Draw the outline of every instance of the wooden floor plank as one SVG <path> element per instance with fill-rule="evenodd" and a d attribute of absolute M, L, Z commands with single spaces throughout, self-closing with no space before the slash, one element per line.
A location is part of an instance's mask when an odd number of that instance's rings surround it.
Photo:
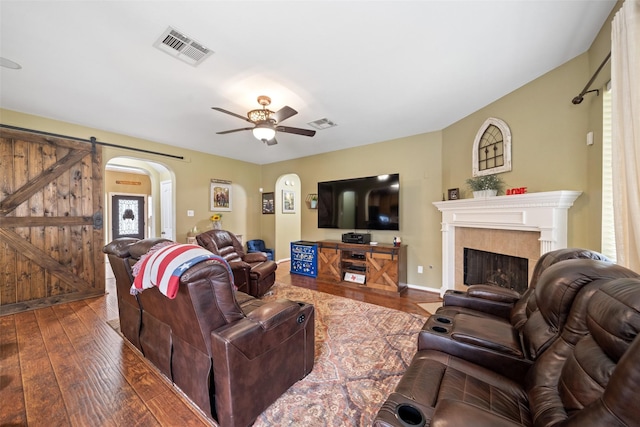
<path fill-rule="evenodd" d="M 0 425 L 119 426 L 139 425 L 144 426 L 210 426 L 215 424 L 205 416 L 131 345 L 107 324 L 108 320 L 117 319 L 118 315 L 115 281 L 111 277 L 106 284 L 107 295 L 0 317 L 0 390 L 2 394 L 0 413 Z M 309 277 L 289 274 L 289 263 L 280 263 L 277 272 L 277 281 L 412 313 L 427 314 L 416 303 L 440 301 L 439 295 L 410 289 L 401 295 L 378 292 L 351 286 L 321 282 Z"/>
<path fill-rule="evenodd" d="M 90 392 L 91 404 L 102 409 L 112 425 L 125 425 L 132 420 L 144 421 L 143 425 L 157 425 L 156 421 L 146 405 L 120 369 L 123 363 L 122 351 L 126 351 L 123 340 L 103 320 L 96 316 L 92 309 L 83 300 L 61 306 L 55 307 L 56 315 L 65 319 L 64 328 L 70 339 L 70 345 L 78 354 L 82 354 L 87 388 Z M 103 418 L 100 413 L 98 419 Z M 91 420 L 90 415 L 86 420 Z M 164 391 L 168 387 L 163 386 Z"/>
<path fill-rule="evenodd" d="M 19 358 L 19 352 L 15 322 L 15 316 L 0 317 L 0 393 L 2 401 L 0 403 L 0 408 L 10 408 L 10 410 L 0 410 L 0 426 L 13 426 L 26 425 L 27 421 L 22 380 L 21 368 Z"/>
<path fill-rule="evenodd" d="M 152 371 L 148 371 L 146 362 L 141 364 L 140 362 L 144 362 L 142 354 L 136 349 L 129 346 L 116 331 L 99 317 L 93 310 L 92 303 L 88 303 L 86 307 L 75 306 L 76 312 L 85 326 L 86 336 L 89 340 L 90 345 L 97 345 L 105 355 L 111 358 L 113 366 L 117 366 L 122 374 L 144 400 L 148 400 L 170 388 L 169 382 L 162 379 L 160 374 Z"/>
<path fill-rule="evenodd" d="M 141 420 L 145 419 L 144 425 L 161 425 L 155 419 L 164 420 L 166 426 L 167 415 L 181 418 L 181 413 L 197 425 L 203 426 L 203 420 L 195 416 L 194 411 L 189 405 L 185 405 L 183 396 L 175 390 L 173 385 L 147 362 L 137 350 L 130 346 L 105 322 L 93 311 L 95 303 L 87 301 L 85 306 L 81 301 L 69 304 L 86 327 L 83 335 L 77 334 L 77 340 L 89 348 L 96 345 L 98 349 L 102 349 L 102 354 L 112 359 L 112 366 L 120 368 L 120 373 L 144 404 L 148 414 L 135 414 L 135 419 Z M 128 408 L 126 416 L 131 416 L 138 408 Z M 164 406 L 154 404 L 159 398 L 165 402 Z M 172 409 L 167 412 L 167 408 Z"/>
<path fill-rule="evenodd" d="M 151 409 L 163 426 L 194 426 L 213 425 L 202 415 L 200 415 L 195 407 L 191 408 L 184 405 L 176 405 L 178 397 L 177 393 L 167 391 L 150 400 L 148 404 Z"/>
<path fill-rule="evenodd" d="M 32 425 L 50 425 L 63 426 L 70 425 L 70 421 L 56 377 L 36 318 L 36 312 L 51 310 L 50 308 L 43 309 L 15 314 L 15 319 L 18 342 L 24 392 L 25 407 L 27 416 L 27 424 Z"/>
<path fill-rule="evenodd" d="M 97 373 L 103 366 L 93 366 L 92 349 L 84 348 L 81 354 L 77 353 L 72 342 L 65 332 L 54 311 L 58 308 L 51 308 L 35 311 L 36 317 L 42 333 L 44 343 L 48 353 L 50 361 L 58 381 L 59 388 L 67 407 L 72 424 L 77 425 L 84 423 L 94 422 L 98 425 L 115 426 L 110 420 L 110 408 L 102 404 L 103 394 L 112 392 L 102 384 L 101 378 L 95 378 L 101 374 Z M 75 320 L 67 318 L 63 320 L 67 326 Z"/>

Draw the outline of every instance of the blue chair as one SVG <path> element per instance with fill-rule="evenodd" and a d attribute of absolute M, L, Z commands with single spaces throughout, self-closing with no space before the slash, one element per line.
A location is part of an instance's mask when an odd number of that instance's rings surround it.
<path fill-rule="evenodd" d="M 268 260 L 274 260 L 274 250 L 269 248 L 265 248 L 265 242 L 260 239 L 255 239 L 247 241 L 247 245 L 248 253 L 259 252 L 264 252 L 267 256 Z"/>

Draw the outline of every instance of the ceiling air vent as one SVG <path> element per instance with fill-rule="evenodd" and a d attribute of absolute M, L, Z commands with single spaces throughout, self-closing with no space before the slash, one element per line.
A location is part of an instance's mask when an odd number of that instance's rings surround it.
<path fill-rule="evenodd" d="M 156 41 L 153 46 L 164 52 L 185 62 L 193 66 L 197 66 L 214 52 L 169 26 Z"/>
<path fill-rule="evenodd" d="M 321 130 L 337 126 L 337 124 L 330 120 L 326 118 L 322 118 L 308 123 L 308 124 L 316 129 Z"/>

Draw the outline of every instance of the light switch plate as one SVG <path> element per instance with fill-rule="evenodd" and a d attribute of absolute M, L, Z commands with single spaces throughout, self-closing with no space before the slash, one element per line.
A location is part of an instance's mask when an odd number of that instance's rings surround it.
<path fill-rule="evenodd" d="M 189 217 L 193 217 L 194 215 L 194 210 L 187 210 L 187 216 Z"/>

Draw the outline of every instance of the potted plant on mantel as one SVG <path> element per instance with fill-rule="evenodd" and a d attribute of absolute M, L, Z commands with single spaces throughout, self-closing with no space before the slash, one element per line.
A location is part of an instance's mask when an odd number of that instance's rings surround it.
<path fill-rule="evenodd" d="M 495 175 L 483 175 L 467 179 L 466 183 L 473 192 L 475 198 L 479 198 L 495 196 L 504 189 L 504 183 L 500 177 L 494 174 Z"/>

